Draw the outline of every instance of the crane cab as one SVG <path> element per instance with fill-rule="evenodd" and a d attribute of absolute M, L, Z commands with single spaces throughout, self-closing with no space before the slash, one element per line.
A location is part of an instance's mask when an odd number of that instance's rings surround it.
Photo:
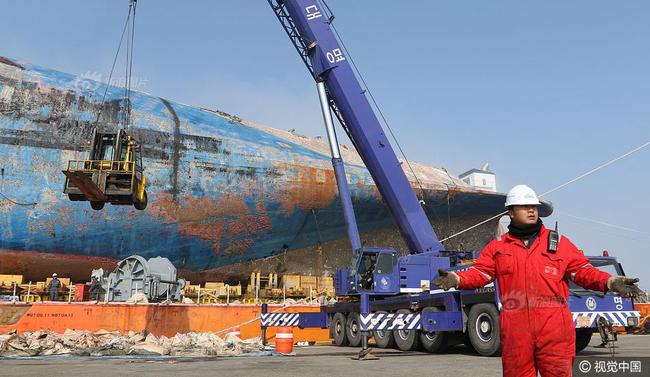
<path fill-rule="evenodd" d="M 370 293 L 374 295 L 394 295 L 400 293 L 400 280 L 397 253 L 394 249 L 384 248 L 364 248 L 353 251 L 351 265 L 347 268 L 338 269 L 335 278 L 335 288 L 336 294 L 340 296 L 347 295 L 355 295 L 363 293 Z"/>
<path fill-rule="evenodd" d="M 89 201 L 91 206 L 95 210 L 101 210 L 106 203 L 117 205 L 132 205 L 139 210 L 144 210 L 147 205 L 146 180 L 142 163 L 141 150 L 140 144 L 129 134 L 124 130 L 119 130 L 115 132 L 98 132 L 95 128 L 89 154 L 89 160 L 69 160 L 67 167 L 63 172 L 66 177 L 64 185 L 64 191 L 71 201 Z"/>

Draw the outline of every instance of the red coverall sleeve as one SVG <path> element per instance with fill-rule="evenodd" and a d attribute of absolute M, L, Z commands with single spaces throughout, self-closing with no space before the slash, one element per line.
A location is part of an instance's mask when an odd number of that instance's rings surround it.
<path fill-rule="evenodd" d="M 496 268 L 495 257 L 495 249 L 496 241 L 491 241 L 481 253 L 474 264 L 467 270 L 456 273 L 460 278 L 460 283 L 458 289 L 464 290 L 480 288 L 493 281 L 495 277 Z"/>
<path fill-rule="evenodd" d="M 612 276 L 610 274 L 592 266 L 589 261 L 568 238 L 562 237 L 562 246 L 566 247 L 568 259 L 567 268 L 565 273 L 565 277 L 572 280 L 578 285 L 586 289 L 604 292 L 606 291 L 607 280 Z"/>

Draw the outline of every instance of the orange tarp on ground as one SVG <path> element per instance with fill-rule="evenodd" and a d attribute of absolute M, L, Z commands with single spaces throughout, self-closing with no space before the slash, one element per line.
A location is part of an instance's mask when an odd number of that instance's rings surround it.
<path fill-rule="evenodd" d="M 177 333 L 198 332 L 220 332 L 249 321 L 261 315 L 261 306 L 233 304 L 229 305 L 143 304 L 91 303 L 55 303 L 47 302 L 30 304 L 0 304 L 0 334 L 16 329 L 19 333 L 45 329 L 60 333 L 68 329 L 95 331 L 102 329 L 124 333 L 131 331 L 139 332 L 144 330 L 157 336 L 173 336 Z M 327 329 L 304 329 L 294 328 L 294 338 L 296 342 L 305 341 L 329 341 L 329 334 Z M 241 338 L 249 338 L 261 335 L 260 321 L 258 320 L 240 327 Z M 280 312 L 320 312 L 320 306 L 301 305 L 285 308 Z M 267 337 L 272 343 L 275 333 L 275 328 L 268 328 Z M 269 305 L 268 312 L 279 310 L 282 305 Z"/>

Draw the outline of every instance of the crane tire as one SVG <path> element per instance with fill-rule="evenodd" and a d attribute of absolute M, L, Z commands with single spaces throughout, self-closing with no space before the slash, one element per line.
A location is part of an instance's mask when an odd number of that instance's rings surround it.
<path fill-rule="evenodd" d="M 410 351 L 417 350 L 419 346 L 419 330 L 393 330 L 394 337 L 397 348 L 403 351 Z M 402 314 L 411 313 L 411 311 L 407 309 L 401 309 L 397 311 L 397 314 Z"/>
<path fill-rule="evenodd" d="M 424 350 L 431 353 L 439 353 L 444 352 L 448 348 L 449 342 L 449 333 L 443 331 L 431 332 L 420 331 L 420 342 L 423 349 Z M 423 313 L 429 311 L 439 312 L 441 309 L 434 307 L 427 307 L 422 310 Z"/>
<path fill-rule="evenodd" d="M 469 312 L 467 326 L 467 330 L 470 343 L 476 352 L 483 356 L 499 356 L 501 353 L 501 344 L 499 336 L 500 332 L 500 327 L 499 323 L 500 315 L 498 310 L 494 304 L 490 303 L 480 303 L 472 306 Z"/>
<path fill-rule="evenodd" d="M 393 331 L 389 330 L 373 330 L 373 335 L 376 344 L 378 348 L 393 348 L 395 345 L 395 341 Z M 387 312 L 378 311 L 377 314 L 382 314 Z"/>
<path fill-rule="evenodd" d="M 348 313 L 346 321 L 346 333 L 349 344 L 349 346 L 353 347 L 357 347 L 361 346 L 362 338 L 361 326 L 360 317 L 359 313 L 352 312 Z"/>
<path fill-rule="evenodd" d="M 333 318 L 331 324 L 330 322 L 332 336 L 334 340 L 334 344 L 338 346 L 346 346 L 349 344 L 346 332 L 346 316 L 342 313 L 336 313 Z"/>
<path fill-rule="evenodd" d="M 593 330 L 589 328 L 590 329 L 576 329 L 576 343 L 575 341 L 576 352 L 579 352 L 583 350 L 589 345 L 593 332 Z"/>

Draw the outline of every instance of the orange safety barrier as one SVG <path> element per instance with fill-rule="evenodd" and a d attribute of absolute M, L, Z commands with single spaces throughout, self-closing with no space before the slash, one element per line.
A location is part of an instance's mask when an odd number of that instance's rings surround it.
<path fill-rule="evenodd" d="M 232 304 L 228 305 L 162 304 L 86 303 L 43 302 L 30 304 L 20 303 L 0 303 L 0 333 L 16 330 L 21 333 L 45 329 L 60 333 L 68 329 L 95 331 L 102 329 L 125 333 L 129 331 L 141 332 L 146 331 L 155 335 L 173 336 L 177 333 L 198 332 L 214 332 L 222 336 L 236 328 L 240 330 L 241 338 L 245 339 L 261 336 L 260 320 L 241 325 L 261 315 L 261 305 Z M 328 329 L 301 329 L 295 328 L 295 341 L 310 341 L 321 342 L 330 340 Z M 320 306 L 301 305 L 285 308 L 280 312 L 320 312 Z M 277 327 L 267 328 L 267 339 L 271 340 L 275 338 Z M 268 308 L 269 312 L 278 310 L 283 306 L 269 304 Z"/>
<path fill-rule="evenodd" d="M 275 338 L 275 351 L 282 354 L 290 354 L 293 350 L 294 337 L 293 334 L 293 327 L 278 327 L 277 332 Z"/>

